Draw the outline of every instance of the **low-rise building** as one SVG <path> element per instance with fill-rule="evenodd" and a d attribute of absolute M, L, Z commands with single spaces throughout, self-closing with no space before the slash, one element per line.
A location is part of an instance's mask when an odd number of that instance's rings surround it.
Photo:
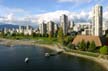
<path fill-rule="evenodd" d="M 77 35 L 74 39 L 72 43 L 73 44 L 77 46 L 83 39 L 85 42 L 90 42 L 94 41 L 97 47 L 102 46 L 103 42 L 101 41 L 102 39 L 100 37 L 96 36 L 84 35 Z"/>

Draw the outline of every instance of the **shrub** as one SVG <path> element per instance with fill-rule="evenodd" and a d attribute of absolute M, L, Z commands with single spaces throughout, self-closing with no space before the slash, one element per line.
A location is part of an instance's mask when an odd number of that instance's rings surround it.
<path fill-rule="evenodd" d="M 88 50 L 90 43 L 91 42 L 87 41 L 86 46 L 86 50 Z"/>
<path fill-rule="evenodd" d="M 84 40 L 82 40 L 79 44 L 79 49 L 84 51 L 86 47 L 86 44 Z"/>
<path fill-rule="evenodd" d="M 89 51 L 93 52 L 96 48 L 96 45 L 94 41 L 92 41 L 89 46 L 88 51 Z"/>
<path fill-rule="evenodd" d="M 68 44 L 72 42 L 73 38 L 72 36 L 67 36 L 64 38 L 63 45 L 67 46 Z"/>
<path fill-rule="evenodd" d="M 108 47 L 106 46 L 104 46 L 100 48 L 100 53 L 103 54 L 108 54 Z"/>
<path fill-rule="evenodd" d="M 75 49 L 74 45 L 70 42 L 67 46 L 69 49 Z"/>

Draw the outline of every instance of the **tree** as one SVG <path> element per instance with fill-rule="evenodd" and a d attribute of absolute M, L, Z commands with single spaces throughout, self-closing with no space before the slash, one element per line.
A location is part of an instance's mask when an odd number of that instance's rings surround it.
<path fill-rule="evenodd" d="M 88 51 L 92 51 L 91 52 L 95 50 L 96 49 L 96 45 L 94 41 L 92 41 L 89 46 Z"/>
<path fill-rule="evenodd" d="M 63 43 L 64 36 L 63 35 L 63 29 L 61 28 L 59 28 L 58 33 L 58 41 L 61 43 Z"/>
<path fill-rule="evenodd" d="M 66 46 L 70 43 L 72 43 L 73 37 L 71 36 L 66 36 L 64 39 L 63 45 L 64 44 Z"/>
<path fill-rule="evenodd" d="M 16 36 L 16 33 L 12 33 L 11 36 Z"/>
<path fill-rule="evenodd" d="M 90 43 L 88 40 L 86 43 L 86 50 L 88 50 Z"/>
<path fill-rule="evenodd" d="M 54 36 L 55 37 L 57 37 L 58 33 L 58 31 L 55 31 Z"/>
<path fill-rule="evenodd" d="M 84 40 L 82 40 L 79 44 L 79 49 L 84 51 L 86 46 L 86 44 Z"/>
<path fill-rule="evenodd" d="M 32 37 L 36 37 L 36 33 L 34 31 L 32 34 Z"/>
<path fill-rule="evenodd" d="M 108 47 L 106 46 L 104 46 L 100 48 L 100 53 L 102 54 L 106 54 L 104 55 L 108 54 Z"/>
<path fill-rule="evenodd" d="M 70 49 L 75 49 L 74 44 L 73 46 L 71 42 L 66 46 Z"/>
<path fill-rule="evenodd" d="M 49 39 L 52 39 L 53 35 L 51 31 L 49 34 Z"/>

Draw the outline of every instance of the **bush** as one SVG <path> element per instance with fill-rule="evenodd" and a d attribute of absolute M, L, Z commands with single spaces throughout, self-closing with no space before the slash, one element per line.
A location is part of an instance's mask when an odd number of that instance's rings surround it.
<path fill-rule="evenodd" d="M 108 47 L 106 46 L 104 46 L 100 48 L 100 53 L 103 54 L 108 54 Z"/>
<path fill-rule="evenodd" d="M 16 33 L 12 33 L 11 36 L 16 36 Z"/>
<path fill-rule="evenodd" d="M 36 33 L 33 32 L 32 35 L 32 37 L 36 37 Z"/>
<path fill-rule="evenodd" d="M 93 52 L 96 48 L 96 45 L 94 41 L 92 41 L 89 46 L 88 51 L 89 51 Z"/>
<path fill-rule="evenodd" d="M 73 46 L 71 42 L 66 46 L 70 49 L 75 49 L 74 46 L 74 44 Z"/>
<path fill-rule="evenodd" d="M 64 38 L 63 45 L 67 46 L 68 44 L 72 42 L 73 38 L 74 37 L 69 36 L 67 36 Z"/>
<path fill-rule="evenodd" d="M 83 51 L 85 50 L 86 44 L 84 40 L 82 40 L 79 44 L 79 49 Z"/>
<path fill-rule="evenodd" d="M 57 37 L 58 33 L 58 32 L 57 30 L 54 34 L 54 37 Z"/>
<path fill-rule="evenodd" d="M 86 43 L 86 49 L 87 51 L 90 45 L 90 42 L 88 40 Z"/>

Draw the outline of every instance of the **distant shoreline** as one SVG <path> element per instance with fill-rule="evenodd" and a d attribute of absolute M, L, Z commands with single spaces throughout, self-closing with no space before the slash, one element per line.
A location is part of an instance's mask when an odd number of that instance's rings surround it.
<path fill-rule="evenodd" d="M 36 41 L 31 40 L 27 41 L 23 40 L 16 40 L 6 39 L 0 38 L 0 45 L 5 45 L 11 47 L 11 46 L 22 45 L 32 45 L 46 48 L 52 50 L 56 51 L 54 50 L 59 49 L 58 47 L 52 44 L 51 45 L 45 44 L 41 44 L 34 42 Z M 79 57 L 88 59 L 96 62 L 97 64 L 98 62 L 101 66 L 107 70 L 108 70 L 108 60 L 103 59 L 101 58 L 89 56 L 76 53 L 68 52 L 64 51 L 64 54 L 66 54 Z"/>

